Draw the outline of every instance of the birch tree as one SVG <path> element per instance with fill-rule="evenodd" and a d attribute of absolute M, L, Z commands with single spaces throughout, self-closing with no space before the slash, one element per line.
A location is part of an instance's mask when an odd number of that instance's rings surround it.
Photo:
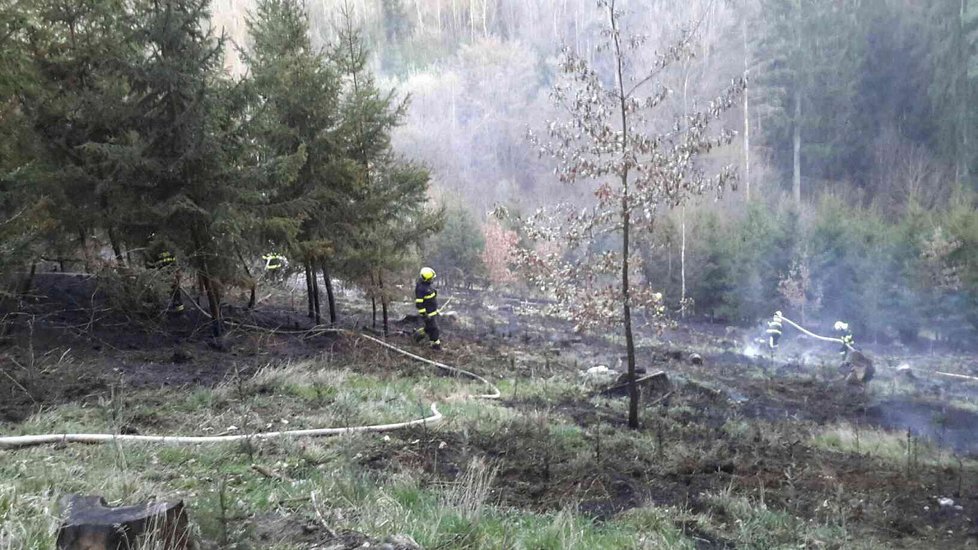
<path fill-rule="evenodd" d="M 587 182 L 594 186 L 591 205 L 579 211 L 566 205 L 539 211 L 523 221 L 524 232 L 534 245 L 517 249 L 516 263 L 527 281 L 555 297 L 555 307 L 569 315 L 580 329 L 621 326 L 626 345 L 629 388 L 629 427 L 639 427 L 633 314 L 640 309 L 659 326 L 663 326 L 664 310 L 662 295 L 654 290 L 652 281 L 634 282 L 641 266 L 632 244 L 633 232 L 652 231 L 659 209 L 680 206 L 691 196 L 722 191 L 736 176 L 729 166 L 709 175 L 698 166 L 698 157 L 732 141 L 732 131 L 710 132 L 710 125 L 732 106 L 743 84 L 737 81 L 702 109 L 695 106 L 670 124 L 664 124 L 657 110 L 669 96 L 669 90 L 659 81 L 664 71 L 687 56 L 690 33 L 655 57 L 650 67 L 639 67 L 636 61 L 647 44 L 643 37 L 622 32 L 623 13 L 613 0 L 599 0 L 598 5 L 606 17 L 603 35 L 606 42 L 598 53 L 597 66 L 610 66 L 613 74 L 609 79 L 586 60 L 565 48 L 560 61 L 560 77 L 551 97 L 565 117 L 550 121 L 545 134 L 528 136 L 541 155 L 549 156 L 556 162 L 555 173 L 561 183 Z M 614 249 L 601 245 L 617 241 Z"/>

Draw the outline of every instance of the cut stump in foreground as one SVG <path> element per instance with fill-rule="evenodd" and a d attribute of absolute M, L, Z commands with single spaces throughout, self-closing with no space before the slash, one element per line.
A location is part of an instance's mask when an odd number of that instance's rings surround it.
<path fill-rule="evenodd" d="M 843 368 L 847 375 L 845 380 L 852 385 L 862 385 L 867 383 L 872 380 L 875 374 L 875 368 L 872 360 L 864 354 L 858 351 L 852 351 L 849 356 L 849 361 L 843 364 Z"/>
<path fill-rule="evenodd" d="M 665 393 L 671 388 L 671 384 L 665 371 L 659 371 L 652 374 L 640 377 L 636 379 L 636 384 L 641 392 L 642 396 L 646 398 L 657 393 Z M 627 394 L 628 388 L 628 374 L 624 373 L 619 378 L 615 385 L 600 391 L 600 394 L 607 396 L 622 396 Z"/>
<path fill-rule="evenodd" d="M 150 547 L 165 550 L 190 550 L 194 548 L 189 531 L 187 514 L 182 501 L 174 502 L 154 502 L 132 506 L 110 507 L 102 496 L 71 495 L 62 499 L 62 508 L 67 514 L 67 518 L 59 530 L 57 541 L 57 550 L 128 550 L 143 547 L 139 545 L 149 543 Z"/>

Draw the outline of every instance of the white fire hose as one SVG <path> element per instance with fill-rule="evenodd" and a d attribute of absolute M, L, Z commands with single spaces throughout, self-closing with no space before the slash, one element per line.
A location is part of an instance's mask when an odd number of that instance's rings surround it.
<path fill-rule="evenodd" d="M 333 428 L 326 428 L 265 432 L 246 434 L 207 436 L 164 436 L 121 434 L 49 434 L 0 437 L 0 450 L 56 443 L 75 443 L 144 442 L 170 444 L 224 443 L 251 440 L 262 440 L 279 438 L 324 436 L 366 432 L 381 432 L 397 430 L 413 426 L 433 424 L 443 420 L 443 415 L 438 411 L 436 403 L 431 403 L 431 416 L 399 423 Z M 476 380 L 486 385 L 491 389 L 490 393 L 475 395 L 470 397 L 482 399 L 498 399 L 501 395 L 499 389 L 485 378 L 469 371 L 428 359 L 404 350 L 372 336 L 356 333 L 346 329 L 318 327 L 308 331 L 280 331 L 232 322 L 232 324 L 249 329 L 291 334 L 330 333 L 348 334 L 366 339 L 402 355 L 446 371 Z"/>
<path fill-rule="evenodd" d="M 836 338 L 821 336 L 809 331 L 803 327 L 783 316 L 780 316 L 781 320 L 787 323 L 806 335 L 819 340 L 846 345 L 845 346 L 851 351 L 856 351 L 854 347 L 849 344 L 844 342 L 841 338 Z"/>
<path fill-rule="evenodd" d="M 820 340 L 844 345 L 851 351 L 858 351 L 851 345 L 838 338 L 834 338 L 817 335 L 785 317 L 781 316 L 782 320 L 795 328 L 807 336 Z M 953 373 L 937 371 L 923 371 L 931 374 L 973 381 L 978 381 L 978 377 Z"/>

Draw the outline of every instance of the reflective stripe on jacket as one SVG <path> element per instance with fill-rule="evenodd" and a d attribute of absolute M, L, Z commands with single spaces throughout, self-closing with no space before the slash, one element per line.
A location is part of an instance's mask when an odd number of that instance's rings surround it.
<path fill-rule="evenodd" d="M 415 302 L 418 315 L 425 317 L 432 317 L 438 315 L 437 292 L 432 286 L 431 281 L 425 281 L 419 278 L 416 284 L 415 291 Z"/>

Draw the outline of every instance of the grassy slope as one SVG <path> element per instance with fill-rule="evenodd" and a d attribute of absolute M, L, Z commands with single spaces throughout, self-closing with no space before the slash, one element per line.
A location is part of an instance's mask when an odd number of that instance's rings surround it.
<path fill-rule="evenodd" d="M 116 445 L 26 449 L 0 455 L 0 548 L 51 548 L 58 523 L 57 498 L 72 492 L 103 495 L 111 502 L 134 502 L 151 498 L 182 498 L 189 504 L 201 540 L 211 543 L 253 544 L 261 523 L 275 523 L 274 516 L 286 516 L 299 526 L 315 526 L 323 520 L 335 531 L 360 531 L 376 537 L 401 533 L 411 534 L 424 547 L 457 546 L 536 548 L 564 548 L 576 546 L 618 548 L 650 544 L 682 547 L 689 542 L 656 509 L 632 514 L 620 521 L 597 525 L 569 509 L 551 513 L 536 513 L 492 505 L 493 466 L 475 460 L 454 484 L 426 484 L 409 470 L 393 472 L 372 471 L 359 465 L 360 449 L 380 442 L 411 446 L 404 434 L 377 434 L 326 439 L 198 446 Z M 458 398 L 467 390 L 465 382 L 423 373 L 407 377 L 357 373 L 337 365 L 311 362 L 265 369 L 252 379 L 231 381 L 213 390 L 121 393 L 92 405 L 66 405 L 37 415 L 19 427 L 17 433 L 118 430 L 120 426 L 139 427 L 141 433 L 216 433 L 234 426 L 239 430 L 333 426 L 388 422 L 418 416 L 430 399 Z M 469 418 L 491 430 L 512 413 L 496 404 L 457 403 L 443 408 L 457 419 Z M 300 548 L 304 544 L 271 540 L 268 548 Z M 430 433 L 410 433 L 437 438 L 440 428 L 432 427 Z M 282 477 L 269 478 L 251 465 Z"/>
<path fill-rule="evenodd" d="M 474 402 L 463 397 L 482 388 L 385 355 L 325 356 L 319 360 L 270 366 L 252 378 L 233 378 L 215 389 L 130 391 L 123 387 L 96 402 L 68 404 L 42 412 L 14 429 L 15 433 L 137 430 L 141 433 L 204 434 L 388 422 L 418 417 L 432 400 L 448 401 L 442 408 L 449 419 L 443 424 L 395 433 L 205 446 L 108 445 L 33 448 L 0 454 L 0 548 L 51 548 L 58 523 L 57 499 L 69 493 L 101 494 L 112 503 L 132 503 L 151 498 L 184 498 L 204 548 L 308 548 L 318 541 L 340 541 L 353 545 L 405 533 L 427 548 L 692 548 L 705 541 L 749 547 L 893 547 L 853 520 L 856 497 L 842 480 L 796 505 L 790 496 L 807 491 L 802 480 L 828 476 L 823 460 L 845 461 L 852 453 L 896 473 L 905 469 L 899 436 L 843 425 L 808 428 L 732 418 L 708 429 L 692 400 L 646 411 L 649 429 L 636 432 L 619 429 L 624 401 L 588 397 L 587 388 L 565 373 L 544 378 L 515 375 L 501 385 L 506 403 Z M 757 466 L 794 438 L 807 450 L 796 465 Z M 947 467 L 949 458 L 925 446 L 917 451 L 913 468 Z M 615 488 L 623 475 L 650 483 L 649 492 L 636 495 Z M 720 477 L 733 454 L 737 473 L 757 469 L 756 474 Z M 755 488 L 753 480 L 773 471 L 778 479 Z M 584 421 L 568 403 L 579 403 L 588 416 Z"/>

